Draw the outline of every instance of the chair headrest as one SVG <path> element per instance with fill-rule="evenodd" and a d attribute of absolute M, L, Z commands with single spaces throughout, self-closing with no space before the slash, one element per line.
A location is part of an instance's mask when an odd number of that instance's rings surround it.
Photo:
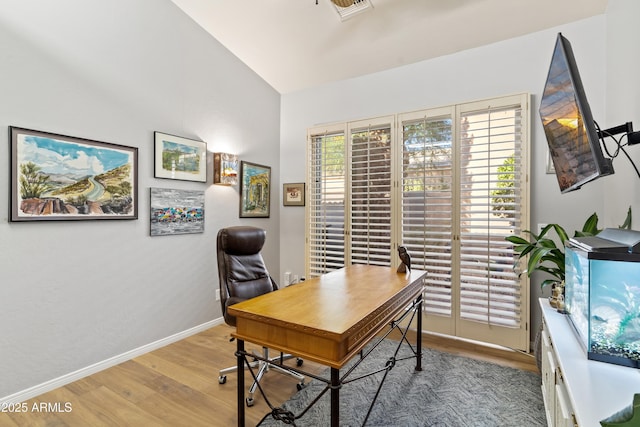
<path fill-rule="evenodd" d="M 260 228 L 248 226 L 236 226 L 222 229 L 218 231 L 218 240 L 220 245 L 220 249 L 224 252 L 231 255 L 252 255 L 260 252 L 266 240 L 266 231 Z"/>

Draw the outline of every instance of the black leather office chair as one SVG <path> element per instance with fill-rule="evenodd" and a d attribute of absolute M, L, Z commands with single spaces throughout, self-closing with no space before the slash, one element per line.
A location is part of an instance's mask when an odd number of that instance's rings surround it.
<path fill-rule="evenodd" d="M 277 285 L 269 274 L 264 262 L 261 251 L 266 239 L 266 231 L 257 227 L 245 226 L 236 226 L 219 230 L 217 237 L 217 256 L 221 305 L 224 318 L 226 323 L 231 326 L 236 326 L 236 319 L 228 313 L 227 307 L 237 303 L 278 289 Z M 304 386 L 304 376 L 296 372 L 259 360 L 251 362 L 251 366 L 259 369 L 256 378 L 249 391 L 249 395 L 246 400 L 247 406 L 252 406 L 254 402 L 254 394 L 260 380 L 270 368 L 292 376 L 299 381 L 297 386 L 299 390 Z M 268 349 L 263 347 L 262 357 L 267 360 L 280 362 L 293 357 L 281 353 L 278 357 L 269 358 Z M 223 385 L 226 381 L 226 373 L 237 371 L 237 365 L 220 370 L 219 377 L 219 383 Z M 302 365 L 302 359 L 297 358 L 297 366 Z"/>

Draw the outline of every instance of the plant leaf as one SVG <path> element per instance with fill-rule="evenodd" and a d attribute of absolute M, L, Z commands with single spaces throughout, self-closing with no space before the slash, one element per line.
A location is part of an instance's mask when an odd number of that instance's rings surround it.
<path fill-rule="evenodd" d="M 522 246 L 518 246 L 514 247 L 514 252 L 515 250 L 518 254 L 521 259 L 522 258 L 524 257 L 536 248 L 535 246 L 531 245 L 520 245 Z"/>
<path fill-rule="evenodd" d="M 621 226 L 618 227 L 621 229 L 631 229 L 632 217 L 632 210 L 630 205 L 627 212 L 627 215 L 624 222 Z"/>
<path fill-rule="evenodd" d="M 568 238 L 568 236 L 564 228 L 557 224 L 552 224 L 554 228 L 555 231 L 559 237 L 561 241 L 563 248 L 565 244 L 565 243 Z"/>
<path fill-rule="evenodd" d="M 552 249 L 546 248 L 538 248 L 532 252 L 527 265 L 528 275 L 530 276 L 533 271 L 540 268 L 542 261 L 543 263 L 543 257 Z"/>
<path fill-rule="evenodd" d="M 556 242 L 550 239 L 546 239 L 546 238 L 538 241 L 537 243 L 539 247 L 549 248 L 553 248 L 551 249 L 557 248 L 556 243 Z"/>
<path fill-rule="evenodd" d="M 517 245 L 528 244 L 530 244 L 530 242 L 520 236 L 512 235 L 513 236 L 509 236 L 505 237 L 505 241 L 506 240 Z"/>
<path fill-rule="evenodd" d="M 598 218 L 597 214 L 594 212 L 586 221 L 582 229 L 583 236 L 594 235 L 596 235 L 600 230 L 597 229 Z"/>

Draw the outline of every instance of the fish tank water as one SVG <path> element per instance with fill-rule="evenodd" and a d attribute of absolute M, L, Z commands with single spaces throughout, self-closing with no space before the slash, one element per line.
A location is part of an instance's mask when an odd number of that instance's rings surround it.
<path fill-rule="evenodd" d="M 569 245 L 565 248 L 565 309 L 578 337 L 586 351 L 588 359 L 601 361 L 631 367 L 640 367 L 640 255 L 626 252 L 590 251 Z"/>

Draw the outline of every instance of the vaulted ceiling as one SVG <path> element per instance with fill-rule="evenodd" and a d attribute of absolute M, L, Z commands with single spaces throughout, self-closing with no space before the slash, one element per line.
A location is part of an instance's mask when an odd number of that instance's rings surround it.
<path fill-rule="evenodd" d="M 296 0 L 171 0 L 180 8 L 254 71 L 281 93 L 287 93 L 333 81 L 364 75 L 500 41 L 604 13 L 609 0 L 369 0 L 372 8 L 342 21 L 330 0 Z"/>

